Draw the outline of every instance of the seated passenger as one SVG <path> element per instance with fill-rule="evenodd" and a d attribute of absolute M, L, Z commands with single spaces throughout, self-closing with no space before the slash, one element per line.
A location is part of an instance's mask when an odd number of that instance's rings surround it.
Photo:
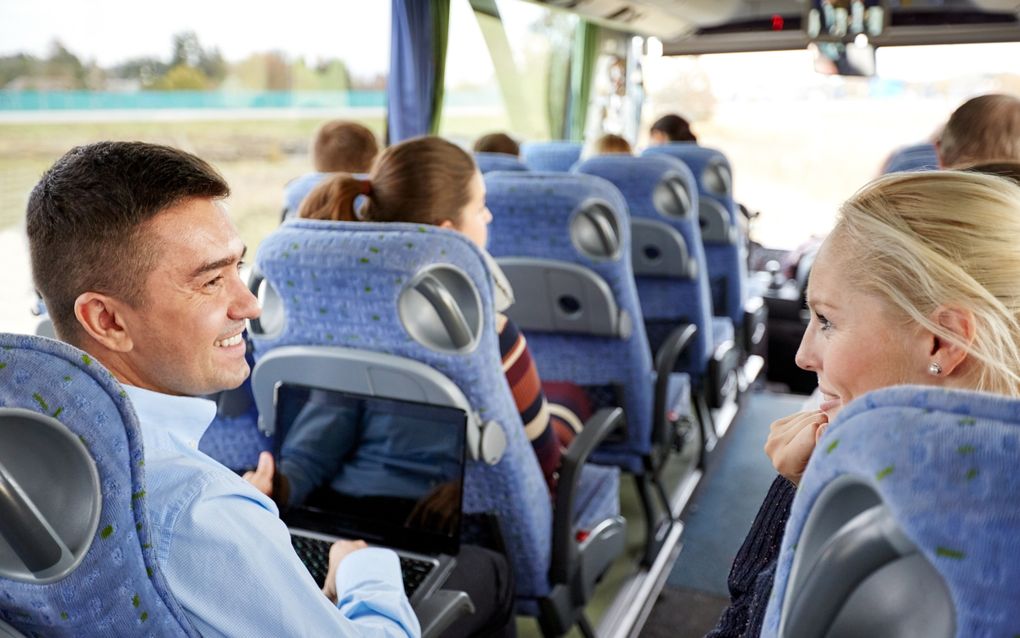
<path fill-rule="evenodd" d="M 652 126 L 650 130 L 650 145 L 657 145 L 667 144 L 673 142 L 697 142 L 697 138 L 693 132 L 689 123 L 686 119 L 676 114 L 668 114 L 658 119 Z"/>
<path fill-rule="evenodd" d="M 973 98 L 965 102 L 952 113 L 936 144 L 940 165 L 944 168 L 962 168 L 979 162 L 1020 161 L 1020 98 L 1002 94 L 989 94 Z"/>
<path fill-rule="evenodd" d="M 144 467 L 151 538 L 163 578 L 197 632 L 205 636 L 420 635 L 419 624 L 405 595 L 396 553 L 357 542 L 336 542 L 330 550 L 329 571 L 322 591 L 296 554 L 275 503 L 226 468 L 197 450 L 197 443 L 217 412 L 213 402 L 195 397 L 239 386 L 249 374 L 242 335 L 246 320 L 260 316 L 258 303 L 238 274 L 245 248 L 220 201 L 230 193 L 224 179 L 202 159 L 172 148 L 136 142 L 105 142 L 74 148 L 47 170 L 29 197 L 27 223 L 33 274 L 60 338 L 88 353 L 122 383 L 137 416 L 144 445 Z M 96 592 L 100 595 L 123 596 L 123 592 Z"/>
<path fill-rule="evenodd" d="M 627 140 L 621 136 L 613 134 L 605 134 L 598 138 L 595 143 L 593 151 L 595 155 L 619 154 L 632 155 L 632 150 L 631 146 Z"/>
<path fill-rule="evenodd" d="M 347 221 L 355 220 L 354 198 L 365 193 L 365 201 L 357 216 L 366 221 L 392 221 L 430 224 L 462 232 L 484 251 L 491 214 L 486 206 L 484 181 L 471 156 L 455 145 L 438 137 L 426 137 L 404 142 L 384 150 L 375 166 L 369 180 L 359 180 L 347 175 L 337 175 L 315 189 L 303 203 L 299 216 L 308 218 Z M 555 485 L 562 449 L 572 440 L 580 421 L 566 410 L 555 409 L 552 414 L 524 336 L 503 313 L 513 302 L 513 292 L 494 261 L 489 258 L 489 268 L 493 274 L 496 293 L 497 329 L 505 374 L 521 416 L 524 427 L 551 491 Z"/>
<path fill-rule="evenodd" d="M 314 168 L 314 172 L 303 175 L 288 182 L 284 191 L 284 218 L 295 215 L 304 197 L 329 174 L 340 172 L 363 174 L 369 171 L 379 151 L 379 147 L 375 135 L 366 127 L 355 122 L 340 120 L 333 120 L 322 125 L 317 132 L 311 150 Z"/>
<path fill-rule="evenodd" d="M 807 298 L 812 316 L 795 360 L 802 369 L 817 372 L 822 399 L 821 408 L 797 413 L 773 422 L 765 449 L 779 472 L 728 575 L 731 603 L 709 637 L 759 636 L 771 591 L 780 545 L 797 484 L 820 437 L 845 404 L 869 391 L 897 384 L 917 384 L 992 392 L 1015 398 L 1020 395 L 1020 245 L 1020 186 L 1000 177 L 970 172 L 945 171 L 893 174 L 866 185 L 842 206 L 836 225 L 820 249 L 810 275 Z"/>
<path fill-rule="evenodd" d="M 322 125 L 318 131 L 313 144 L 312 153 L 315 171 L 322 173 L 346 172 L 351 173 L 368 173 L 380 150 L 375 136 L 371 130 L 359 123 L 341 120 L 333 120 Z"/>
<path fill-rule="evenodd" d="M 473 152 L 500 153 L 510 155 L 517 157 L 520 155 L 520 148 L 518 143 L 508 135 L 501 132 L 497 132 L 484 135 L 476 140 L 473 147 Z"/>

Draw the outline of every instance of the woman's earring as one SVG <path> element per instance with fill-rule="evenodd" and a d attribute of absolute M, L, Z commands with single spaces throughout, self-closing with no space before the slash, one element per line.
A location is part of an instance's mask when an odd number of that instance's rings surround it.
<path fill-rule="evenodd" d="M 931 375 L 935 376 L 939 376 L 942 372 L 942 368 L 939 363 L 932 361 L 928 367 L 928 371 Z"/>

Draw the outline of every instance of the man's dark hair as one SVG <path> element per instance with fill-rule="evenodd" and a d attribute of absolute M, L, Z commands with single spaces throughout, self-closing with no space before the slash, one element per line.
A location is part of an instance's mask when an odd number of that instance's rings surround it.
<path fill-rule="evenodd" d="M 679 115 L 673 114 L 668 114 L 658 119 L 651 127 L 651 131 L 657 131 L 663 134 L 672 142 L 696 142 L 697 138 L 694 134 L 688 121 Z"/>
<path fill-rule="evenodd" d="M 80 328 L 74 314 L 74 304 L 80 294 L 89 291 L 112 295 L 136 307 L 144 302 L 144 283 L 160 255 L 157 246 L 143 235 L 143 224 L 164 210 L 193 198 L 216 199 L 228 196 L 229 188 L 222 176 L 210 165 L 196 156 L 174 148 L 139 142 L 101 142 L 73 148 L 46 171 L 31 193 L 27 209 L 27 228 L 34 281 L 45 302 L 59 337 L 71 343 L 79 344 Z"/>
<path fill-rule="evenodd" d="M 515 156 L 519 156 L 520 152 L 519 144 L 507 134 L 499 132 L 484 135 L 477 139 L 473 146 L 474 152 L 480 152 L 501 153 Z"/>

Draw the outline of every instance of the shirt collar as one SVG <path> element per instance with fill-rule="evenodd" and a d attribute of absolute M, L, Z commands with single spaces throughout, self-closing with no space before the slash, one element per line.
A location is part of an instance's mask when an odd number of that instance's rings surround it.
<path fill-rule="evenodd" d="M 128 385 L 124 385 L 140 423 L 144 445 L 148 447 L 161 448 L 171 447 L 175 444 L 197 450 L 198 442 L 216 415 L 216 404 L 210 400 L 192 397 L 168 395 Z"/>

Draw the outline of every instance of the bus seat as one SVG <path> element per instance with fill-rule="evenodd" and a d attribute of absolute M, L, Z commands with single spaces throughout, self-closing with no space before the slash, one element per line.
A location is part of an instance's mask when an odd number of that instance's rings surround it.
<path fill-rule="evenodd" d="M 576 172 L 602 177 L 615 185 L 626 200 L 630 214 L 632 234 L 632 263 L 647 334 L 653 353 L 657 352 L 667 335 L 682 324 L 693 324 L 697 329 L 678 369 L 690 374 L 698 395 L 699 421 L 707 426 L 709 410 L 701 409 L 703 403 L 719 408 L 736 390 L 735 378 L 738 353 L 735 349 L 733 325 L 727 318 L 713 318 L 705 256 L 699 227 L 695 220 L 698 203 L 697 187 L 689 170 L 681 161 L 669 156 L 634 157 L 619 155 L 606 155 L 588 159 L 574 168 Z"/>
<path fill-rule="evenodd" d="M 579 142 L 559 140 L 557 141 L 535 142 L 526 142 L 521 147 L 521 158 L 524 164 L 532 171 L 567 172 L 580 159 L 583 145 Z"/>
<path fill-rule="evenodd" d="M 4 334 L 0 336 L 0 592 L 0 620 L 29 636 L 137 635 L 198 636 L 167 587 L 150 544 L 146 510 L 142 439 L 136 417 L 122 387 L 97 361 L 69 345 L 41 337 Z"/>
<path fill-rule="evenodd" d="M 650 147 L 643 152 L 643 156 L 662 154 L 674 157 L 684 162 L 694 175 L 699 193 L 699 215 L 712 293 L 714 314 L 731 318 L 738 337 L 738 342 L 745 351 L 750 351 L 755 345 L 753 337 L 762 335 L 758 325 L 764 325 L 765 316 L 755 316 L 762 305 L 760 299 L 750 299 L 748 292 L 748 276 L 746 240 L 732 190 L 732 170 L 726 157 L 720 151 L 691 143 L 680 142 Z"/>
<path fill-rule="evenodd" d="M 674 373 L 677 357 L 690 340 L 693 328 L 678 328 L 665 340 L 659 350 L 670 354 L 653 363 L 633 275 L 629 218 L 626 203 L 617 187 L 598 177 L 583 174 L 494 172 L 486 175 L 487 201 L 494 218 L 490 226 L 490 250 L 512 283 L 517 301 L 507 312 L 526 336 L 544 382 L 565 381 L 583 387 L 595 405 L 622 405 L 627 421 L 626 435 L 604 445 L 596 455 L 597 462 L 615 465 L 634 475 L 644 497 L 647 526 L 646 558 L 654 557 L 657 547 L 652 537 L 660 526 L 671 524 L 669 515 L 660 520 L 655 504 L 665 500 L 654 469 L 664 459 L 682 426 L 690 422 L 690 382 L 686 373 Z M 545 297 L 525 300 L 530 290 L 540 290 Z"/>
<path fill-rule="evenodd" d="M 1020 440 L 1020 401 L 986 393 L 904 386 L 871 392 L 846 407 L 822 437 L 799 487 L 784 537 L 762 636 L 816 636 L 935 637 L 1017 634 L 1016 604 L 1020 597 L 1020 571 L 1015 554 L 1020 530 L 1020 478 L 1015 469 Z"/>
<path fill-rule="evenodd" d="M 484 174 L 493 171 L 526 171 L 530 169 L 515 156 L 503 153 L 485 152 L 475 152 L 474 158 L 480 171 Z"/>
<path fill-rule="evenodd" d="M 934 144 L 926 142 L 899 148 L 889 155 L 882 170 L 883 175 L 899 172 L 930 170 L 937 170 L 939 166 L 939 158 Z"/>
<path fill-rule="evenodd" d="M 199 450 L 235 472 L 252 469 L 257 466 L 259 454 L 263 451 L 271 451 L 274 446 L 273 439 L 262 433 L 258 428 L 258 413 L 251 387 L 250 375 L 238 388 L 223 391 L 207 398 L 217 403 L 217 414 L 199 442 Z M 246 356 L 250 367 L 255 366 L 249 336 L 245 333 L 248 349 Z"/>
<path fill-rule="evenodd" d="M 283 199 L 283 218 L 285 219 L 296 216 L 303 200 L 316 186 L 333 173 L 311 172 L 293 179 L 285 185 Z"/>
<path fill-rule="evenodd" d="M 534 613 L 542 621 L 565 630 L 573 624 L 598 576 L 623 549 L 624 520 L 619 517 L 618 470 L 584 464 L 595 445 L 623 420 L 620 409 L 597 412 L 564 455 L 554 511 L 537 461 L 528 442 L 502 368 L 492 302 L 492 281 L 482 254 L 466 235 L 436 227 L 415 224 L 290 220 L 264 240 L 255 263 L 264 280 L 262 297 L 278 299 L 266 307 L 276 308 L 251 326 L 257 364 L 254 389 L 263 422 L 271 412 L 261 367 L 293 346 L 310 346 L 311 356 L 342 356 L 344 370 L 372 368 L 357 378 L 352 391 L 396 392 L 396 387 L 441 385 L 448 396 L 460 396 L 470 415 L 469 446 L 474 452 L 465 477 L 464 508 L 467 514 L 496 514 L 502 526 L 516 578 L 519 610 Z M 322 383 L 341 384 L 341 374 L 317 374 Z M 580 545 L 574 536 L 582 523 L 591 535 Z M 503 442 L 501 453 L 485 444 L 495 437 Z M 386 383 L 366 383 L 372 375 L 383 375 Z M 417 400 L 435 400 L 432 394 L 424 393 Z M 312 371 L 313 363 L 298 368 Z"/>

